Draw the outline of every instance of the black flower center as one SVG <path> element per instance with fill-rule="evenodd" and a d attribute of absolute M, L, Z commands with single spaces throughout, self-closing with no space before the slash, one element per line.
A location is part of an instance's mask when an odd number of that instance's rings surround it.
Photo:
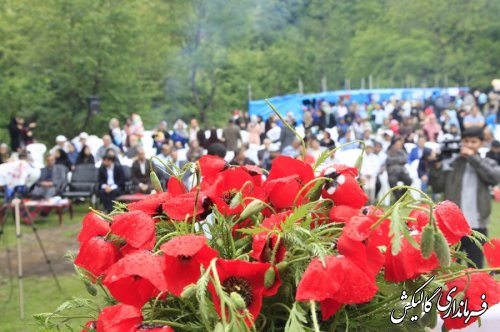
<path fill-rule="evenodd" d="M 142 279 L 142 277 L 138 275 L 133 275 L 131 276 L 134 281 L 138 281 Z"/>
<path fill-rule="evenodd" d="M 232 189 L 228 191 L 225 191 L 222 195 L 222 199 L 225 203 L 229 205 L 234 197 L 237 193 L 238 191 L 236 189 Z"/>
<path fill-rule="evenodd" d="M 179 255 L 177 258 L 180 262 L 184 264 L 188 263 L 191 259 L 192 258 L 191 256 L 183 255 Z"/>
<path fill-rule="evenodd" d="M 252 287 L 249 281 L 243 278 L 231 276 L 222 283 L 222 285 L 227 293 L 235 292 L 239 294 L 244 300 L 247 308 L 249 308 L 253 300 Z"/>

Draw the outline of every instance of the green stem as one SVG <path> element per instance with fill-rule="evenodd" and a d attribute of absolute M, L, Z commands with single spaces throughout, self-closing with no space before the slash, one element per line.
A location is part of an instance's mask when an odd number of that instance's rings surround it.
<path fill-rule="evenodd" d="M 154 156 L 150 158 L 150 167 L 152 167 L 152 161 L 154 159 L 156 160 L 166 168 L 166 170 L 170 171 L 170 175 L 173 176 L 175 176 L 175 173 L 170 166 L 169 166 L 156 156 Z M 152 170 L 154 168 L 151 168 L 151 169 Z"/>
<path fill-rule="evenodd" d="M 180 329 L 185 329 L 188 327 L 184 324 L 178 323 L 178 322 L 163 320 L 151 320 L 151 323 L 156 324 L 154 323 L 166 325 L 171 327 L 182 328 Z"/>
<path fill-rule="evenodd" d="M 277 252 L 278 251 L 281 239 L 280 235 L 278 235 L 275 245 L 272 252 L 271 259 L 270 261 L 271 265 L 274 265 Z"/>
<path fill-rule="evenodd" d="M 459 271 L 442 276 L 436 278 L 436 281 L 445 282 L 453 280 L 463 276 L 468 275 L 473 273 L 490 272 L 495 272 L 500 271 L 500 267 L 495 267 L 497 268 L 485 268 L 479 269 L 465 270 Z"/>
<path fill-rule="evenodd" d="M 90 212 L 91 211 L 102 218 L 106 220 L 111 222 L 113 219 L 107 215 L 102 212 L 95 209 L 91 207 L 89 207 Z"/>
<path fill-rule="evenodd" d="M 314 300 L 310 300 L 311 310 L 311 315 L 313 323 L 314 329 L 315 332 L 320 332 L 318 321 L 316 313 L 316 305 Z"/>
<path fill-rule="evenodd" d="M 329 181 L 327 182 L 333 181 L 332 179 L 325 177 L 318 177 L 311 180 L 301 187 L 294 199 L 292 206 L 292 208 L 296 208 L 295 207 L 299 198 L 304 190 L 309 189 L 312 184 L 320 180 Z"/>
<path fill-rule="evenodd" d="M 215 264 L 217 259 L 212 259 L 211 263 L 210 264 L 210 270 L 211 270 L 214 281 L 215 282 L 213 282 L 217 292 L 220 294 L 220 307 L 222 323 L 223 323 L 224 327 L 226 326 L 226 313 L 224 297 L 224 291 L 221 284 Z"/>
<path fill-rule="evenodd" d="M 301 142 L 303 149 L 301 156 L 302 154 L 302 160 L 305 160 L 306 148 L 305 142 L 303 139 L 297 132 L 282 116 L 274 106 L 270 103 L 268 99 L 265 99 L 265 101 L 268 105 L 279 118 L 283 123 L 286 126 L 290 129 Z"/>
<path fill-rule="evenodd" d="M 163 244 L 164 241 L 171 237 L 173 237 L 180 234 L 177 232 L 173 232 L 169 233 L 160 238 L 156 243 L 152 251 L 155 252 L 157 251 L 161 244 Z"/>
<path fill-rule="evenodd" d="M 165 292 L 160 292 L 156 297 L 151 308 L 151 315 L 150 319 L 151 323 L 154 318 L 155 314 L 155 310 L 159 299 L 164 293 Z"/>

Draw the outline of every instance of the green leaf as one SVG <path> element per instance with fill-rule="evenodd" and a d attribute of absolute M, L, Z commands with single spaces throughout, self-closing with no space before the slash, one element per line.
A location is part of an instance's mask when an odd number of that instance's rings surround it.
<path fill-rule="evenodd" d="M 304 325 L 308 323 L 307 322 L 306 313 L 302 307 L 296 302 L 292 306 L 285 328 L 285 332 L 304 332 L 308 331 L 307 327 Z"/>
<path fill-rule="evenodd" d="M 400 213 L 400 205 L 396 204 L 393 208 L 391 215 L 391 219 L 389 235 L 392 237 L 391 240 L 392 247 L 391 250 L 392 255 L 395 256 L 400 252 L 402 243 L 401 237 L 402 229 L 402 223 Z"/>

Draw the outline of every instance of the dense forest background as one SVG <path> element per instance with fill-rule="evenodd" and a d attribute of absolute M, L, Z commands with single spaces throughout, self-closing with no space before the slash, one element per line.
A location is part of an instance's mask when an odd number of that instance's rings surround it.
<path fill-rule="evenodd" d="M 0 0 L 0 138 L 6 138 L 5 127 L 11 115 L 16 114 L 38 121 L 37 138 L 52 140 L 56 132 L 71 136 L 82 130 L 99 134 L 105 131 L 109 118 L 115 116 L 123 120 L 132 112 L 139 112 L 148 126 L 162 119 L 173 120 L 180 118 L 198 117 L 205 126 L 224 123 L 229 111 L 235 108 L 245 109 L 250 95 L 254 99 L 297 92 L 301 81 L 305 92 L 318 92 L 325 88 L 332 90 L 343 88 L 349 79 L 351 88 L 358 88 L 371 74 L 373 87 L 466 85 L 488 89 L 490 80 L 500 74 L 500 1 L 496 0 L 248 0 L 170 0 Z M 99 95 L 101 112 L 93 115 L 88 109 L 88 97 Z"/>

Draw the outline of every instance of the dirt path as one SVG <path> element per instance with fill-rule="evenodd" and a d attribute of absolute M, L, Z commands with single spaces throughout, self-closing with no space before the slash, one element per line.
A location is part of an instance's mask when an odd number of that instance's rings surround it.
<path fill-rule="evenodd" d="M 78 251 L 78 243 L 76 240 L 76 236 L 79 230 L 80 224 L 72 224 L 38 230 L 43 245 L 52 264 L 54 270 L 57 274 L 70 273 L 74 271 L 72 263 L 64 257 L 68 250 L 74 251 Z M 30 226 L 22 225 L 22 254 L 24 277 L 50 275 L 50 271 L 36 238 Z M 8 250 L 10 250 L 11 271 L 13 277 L 17 277 L 17 249 L 15 241 L 7 249 L 4 244 L 0 241 L 0 278 L 8 278 L 9 272 L 7 256 Z"/>

